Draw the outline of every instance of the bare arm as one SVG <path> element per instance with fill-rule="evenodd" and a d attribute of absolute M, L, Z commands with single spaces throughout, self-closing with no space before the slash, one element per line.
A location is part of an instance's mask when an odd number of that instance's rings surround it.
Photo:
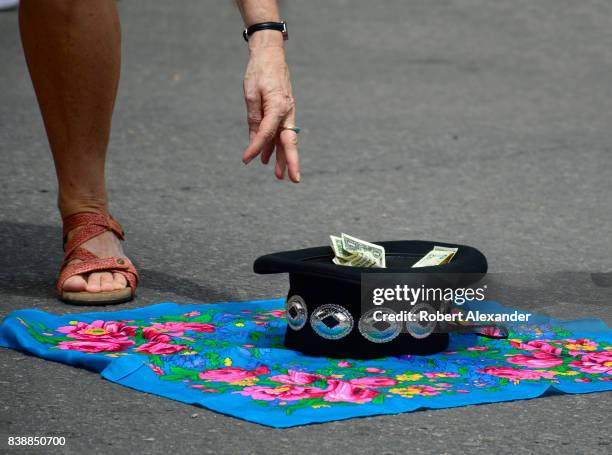
<path fill-rule="evenodd" d="M 279 21 L 280 17 L 276 0 L 236 0 L 239 9 L 244 21 L 247 26 L 257 23 L 269 21 Z"/>
<path fill-rule="evenodd" d="M 243 160 L 246 165 L 261 153 L 261 161 L 267 165 L 272 155 L 276 152 L 275 175 L 283 180 L 286 168 L 290 179 L 296 183 L 300 180 L 297 143 L 297 133 L 282 127 L 295 127 L 295 109 L 289 72 L 286 64 L 283 38 L 280 32 L 272 30 L 264 30 L 254 33 L 248 41 L 250 56 L 244 79 L 244 92 L 247 108 L 247 118 L 250 142 L 243 155 Z M 276 0 L 236 0 L 246 26 L 257 23 L 280 20 Z"/>

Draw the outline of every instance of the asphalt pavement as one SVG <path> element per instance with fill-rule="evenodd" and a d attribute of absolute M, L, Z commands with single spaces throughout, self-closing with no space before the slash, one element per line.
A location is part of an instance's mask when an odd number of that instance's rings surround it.
<path fill-rule="evenodd" d="M 611 324 L 612 190 L 612 3 L 606 0 L 463 0 L 417 1 L 317 0 L 280 3 L 291 33 L 287 48 L 298 110 L 302 168 L 300 185 L 275 181 L 272 168 L 239 161 L 247 139 L 242 79 L 247 57 L 239 14 L 230 1 L 126 0 L 118 3 L 123 24 L 123 69 L 109 153 L 108 174 L 112 211 L 127 230 L 126 251 L 139 265 L 143 277 L 137 300 L 123 307 L 134 308 L 164 301 L 186 303 L 278 297 L 286 295 L 287 276 L 257 276 L 251 271 L 254 258 L 268 252 L 325 244 L 330 233 L 346 231 L 367 239 L 426 239 L 471 244 L 487 253 L 493 280 L 505 285 L 502 303 L 567 318 L 598 317 Z M 358 419 L 282 430 L 275 430 L 115 385 L 90 372 L 0 349 L 0 453 L 19 453 L 5 444 L 8 435 L 61 435 L 68 440 L 61 453 L 293 454 L 346 453 L 376 454 L 509 453 L 597 454 L 610 452 L 612 394 L 553 395 L 531 400 Z M 54 282 L 61 258 L 60 221 L 55 208 L 56 183 L 47 142 L 19 42 L 16 12 L 2 12 L 0 22 L 0 317 L 15 309 L 35 307 L 58 313 L 84 311 L 58 302 L 54 296 Z"/>

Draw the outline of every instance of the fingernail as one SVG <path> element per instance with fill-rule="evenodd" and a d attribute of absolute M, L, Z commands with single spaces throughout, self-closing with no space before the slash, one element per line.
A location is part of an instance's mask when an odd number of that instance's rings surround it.
<path fill-rule="evenodd" d="M 298 171 L 297 176 L 297 182 L 300 182 L 301 178 L 301 175 Z"/>

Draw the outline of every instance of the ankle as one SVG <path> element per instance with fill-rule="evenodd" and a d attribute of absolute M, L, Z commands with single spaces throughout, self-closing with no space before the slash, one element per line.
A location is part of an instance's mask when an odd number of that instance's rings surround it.
<path fill-rule="evenodd" d="M 109 214 L 106 198 L 82 198 L 64 197 L 60 194 L 58 198 L 58 206 L 62 219 L 79 212 L 91 212 L 103 214 Z"/>

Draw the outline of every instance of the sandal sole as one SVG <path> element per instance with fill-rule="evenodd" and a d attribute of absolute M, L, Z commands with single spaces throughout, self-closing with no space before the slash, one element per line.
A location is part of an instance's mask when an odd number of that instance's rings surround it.
<path fill-rule="evenodd" d="M 119 304 L 131 301 L 133 297 L 131 288 L 128 287 L 124 289 L 113 291 L 107 291 L 94 293 L 88 292 L 63 292 L 59 299 L 67 304 L 76 305 L 98 306 Z"/>

